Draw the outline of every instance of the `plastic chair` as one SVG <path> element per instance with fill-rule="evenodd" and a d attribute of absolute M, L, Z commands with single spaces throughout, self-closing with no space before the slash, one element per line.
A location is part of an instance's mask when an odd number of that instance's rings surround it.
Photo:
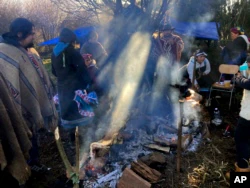
<path fill-rule="evenodd" d="M 233 91 L 234 93 L 235 83 L 235 75 L 239 70 L 239 66 L 235 65 L 233 65 L 221 64 L 219 67 L 220 76 L 219 80 L 220 81 L 213 84 L 210 89 L 209 100 L 210 101 L 212 91 L 216 90 L 217 91 L 225 92 L 229 92 L 230 94 L 229 108 L 230 110 L 232 98 Z M 225 86 L 224 83 L 220 82 L 221 79 L 223 74 L 233 75 L 232 83 L 231 85 L 231 82 L 229 86 Z"/>

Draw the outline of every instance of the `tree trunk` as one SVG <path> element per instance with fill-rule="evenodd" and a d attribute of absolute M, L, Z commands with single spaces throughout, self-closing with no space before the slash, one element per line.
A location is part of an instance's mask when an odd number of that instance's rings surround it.
<path fill-rule="evenodd" d="M 119 16 L 122 12 L 123 7 L 122 4 L 121 0 L 116 0 L 116 8 L 114 14 L 114 16 Z"/>

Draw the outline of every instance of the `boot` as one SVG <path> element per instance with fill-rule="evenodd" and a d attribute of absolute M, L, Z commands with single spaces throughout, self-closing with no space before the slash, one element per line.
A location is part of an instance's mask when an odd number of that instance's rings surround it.
<path fill-rule="evenodd" d="M 235 163 L 235 172 L 250 172 L 250 167 L 246 168 L 242 168 L 238 167 L 237 163 Z M 227 172 L 225 176 L 229 181 L 230 178 L 230 172 Z"/>
<path fill-rule="evenodd" d="M 248 165 L 248 168 L 239 168 L 236 162 L 235 164 L 235 168 L 236 168 L 235 172 L 250 172 L 250 168 Z"/>

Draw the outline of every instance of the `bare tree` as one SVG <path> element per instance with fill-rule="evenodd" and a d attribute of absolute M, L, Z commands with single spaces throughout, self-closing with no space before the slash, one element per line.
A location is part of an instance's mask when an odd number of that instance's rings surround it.
<path fill-rule="evenodd" d="M 151 23 L 158 23 L 159 21 L 166 12 L 166 11 L 170 11 L 173 6 L 179 1 L 177 0 L 160 0 L 158 1 L 146 0 L 95 0 L 50 0 L 54 3 L 62 10 L 68 13 L 73 14 L 77 14 L 81 15 L 81 12 L 84 11 L 88 12 L 91 15 L 96 17 L 96 19 L 100 21 L 100 17 L 103 15 L 107 15 L 113 17 L 118 17 L 123 14 L 124 10 L 128 4 L 131 4 L 136 3 L 137 7 L 141 9 L 150 20 L 147 20 Z"/>
<path fill-rule="evenodd" d="M 59 32 L 62 27 L 68 27 L 74 29 L 80 26 L 87 25 L 94 22 L 91 15 L 85 11 L 81 11 L 81 18 L 77 12 L 75 13 L 73 12 L 70 14 L 61 10 L 59 7 L 49 0 L 42 0 L 44 1 L 36 0 L 28 0 L 24 1 L 16 0 L 8 1 L 10 0 L 1 0 L 0 3 L 1 10 L 0 13 L 0 33 L 7 32 L 11 21 L 18 17 L 23 17 L 27 18 L 33 22 L 37 30 L 37 42 L 42 42 L 40 41 L 48 40 L 57 36 Z"/>
<path fill-rule="evenodd" d="M 10 0 L 1 0 L 0 3 L 1 10 L 0 13 L 0 34 L 1 34 L 8 31 L 9 29 L 9 23 L 15 18 L 19 16 L 21 16 L 21 10 L 22 9 L 18 8 L 18 0 L 8 1 Z"/>

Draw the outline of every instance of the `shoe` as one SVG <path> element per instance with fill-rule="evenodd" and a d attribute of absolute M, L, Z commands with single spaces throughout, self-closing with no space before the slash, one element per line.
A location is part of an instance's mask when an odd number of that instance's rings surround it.
<path fill-rule="evenodd" d="M 250 167 L 246 168 L 242 168 L 238 167 L 237 163 L 233 164 L 235 165 L 235 172 L 250 172 Z M 227 172 L 225 176 L 229 181 L 230 178 L 230 172 Z"/>

